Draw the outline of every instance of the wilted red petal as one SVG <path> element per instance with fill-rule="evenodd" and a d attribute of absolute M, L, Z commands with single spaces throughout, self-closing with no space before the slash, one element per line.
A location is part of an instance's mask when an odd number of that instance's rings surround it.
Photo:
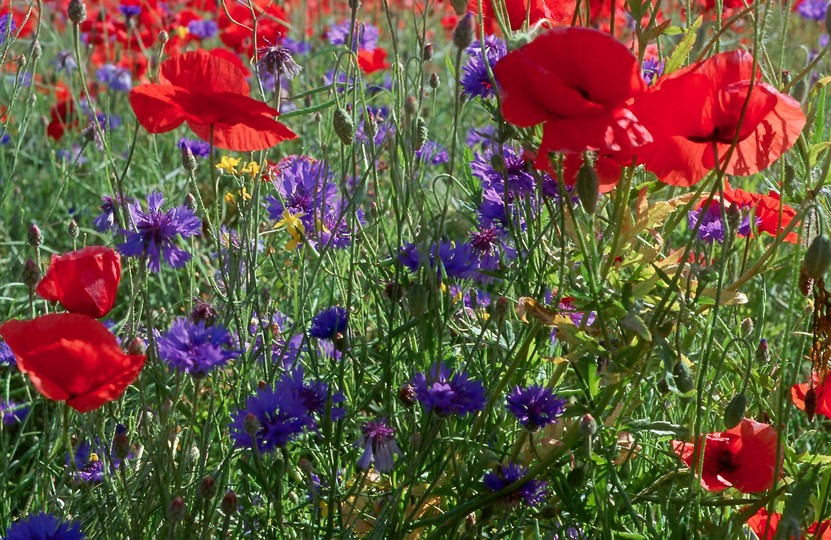
<path fill-rule="evenodd" d="M 81 412 L 87 412 L 119 397 L 130 383 L 135 380 L 145 363 L 145 355 L 128 355 L 122 352 L 116 339 L 103 324 L 88 316 L 68 313 L 45 315 L 30 321 L 12 320 L 0 326 L 0 334 L 14 353 L 21 372 L 28 374 L 35 388 L 49 399 L 66 400 L 68 405 Z"/>
<path fill-rule="evenodd" d="M 89 246 L 82 249 L 59 256 L 54 254 L 46 274 L 36 288 L 37 294 L 48 301 L 59 302 L 70 312 L 83 314 L 96 318 L 102 317 L 108 313 L 114 304 L 121 273 L 121 264 L 120 255 L 112 249 L 102 246 Z"/>

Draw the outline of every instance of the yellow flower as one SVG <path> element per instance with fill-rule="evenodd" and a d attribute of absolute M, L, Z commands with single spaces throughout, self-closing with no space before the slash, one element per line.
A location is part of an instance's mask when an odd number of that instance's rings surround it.
<path fill-rule="evenodd" d="M 247 200 L 246 201 L 251 199 L 251 195 L 248 193 L 245 186 L 243 186 L 239 193 L 240 196 L 243 200 Z"/>
<path fill-rule="evenodd" d="M 189 33 L 188 27 L 184 26 L 180 26 L 176 28 L 176 32 L 180 40 L 181 39 L 185 39 Z"/>
<path fill-rule="evenodd" d="M 230 205 L 235 203 L 235 197 L 233 193 L 229 192 L 224 195 L 224 201 L 228 204 Z"/>
<path fill-rule="evenodd" d="M 298 246 L 301 241 L 302 243 L 302 235 L 296 230 L 289 230 L 291 238 L 287 243 L 285 247 L 286 250 L 291 251 L 295 250 Z"/>
<path fill-rule="evenodd" d="M 250 161 L 244 168 L 240 169 L 242 173 L 249 174 L 252 178 L 256 176 L 260 170 L 260 167 L 258 163 L 254 161 Z"/>
<path fill-rule="evenodd" d="M 285 227 L 291 238 L 284 248 L 287 250 L 294 250 L 303 239 L 303 234 L 305 231 L 305 227 L 300 218 L 304 215 L 302 212 L 297 214 L 292 214 L 288 209 L 284 209 L 281 219 L 275 224 L 275 228 Z"/>
<path fill-rule="evenodd" d="M 227 156 L 222 156 L 220 163 L 216 165 L 216 169 L 220 170 L 228 174 L 237 174 L 236 166 L 240 163 L 241 159 L 239 158 L 231 158 Z"/>

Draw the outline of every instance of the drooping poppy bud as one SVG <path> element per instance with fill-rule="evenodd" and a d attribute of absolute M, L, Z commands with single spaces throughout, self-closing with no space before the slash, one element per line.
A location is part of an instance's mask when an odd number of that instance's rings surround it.
<path fill-rule="evenodd" d="M 808 276 L 816 280 L 821 279 L 831 265 L 831 241 L 823 234 L 815 237 L 805 254 L 803 266 L 806 271 Z"/>
<path fill-rule="evenodd" d="M 351 145 L 354 141 L 354 135 L 355 131 L 353 119 L 346 110 L 339 106 L 335 111 L 333 119 L 333 129 L 338 137 L 344 145 Z"/>

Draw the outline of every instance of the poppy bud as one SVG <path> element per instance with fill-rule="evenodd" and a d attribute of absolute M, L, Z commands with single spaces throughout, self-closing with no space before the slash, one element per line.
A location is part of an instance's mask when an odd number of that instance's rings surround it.
<path fill-rule="evenodd" d="M 168 508 L 168 517 L 173 524 L 178 523 L 184 520 L 187 514 L 187 507 L 185 502 L 181 495 L 173 498 Z"/>
<path fill-rule="evenodd" d="M 817 403 L 817 397 L 815 389 L 812 387 L 808 389 L 805 395 L 804 402 L 804 409 L 808 417 L 809 421 L 813 420 L 816 411 Z"/>
<path fill-rule="evenodd" d="M 755 352 L 755 361 L 760 364 L 768 364 L 770 361 L 770 354 L 767 342 L 765 338 L 761 339 L 757 348 Z"/>
<path fill-rule="evenodd" d="M 77 25 L 87 19 L 87 9 L 83 0 L 70 0 L 67 9 L 67 18 L 73 23 Z"/>
<path fill-rule="evenodd" d="M 127 435 L 126 429 L 123 425 L 119 424 L 116 428 L 115 434 L 113 438 L 113 455 L 120 460 L 123 460 L 127 458 L 130 452 L 130 445 L 129 438 Z"/>
<path fill-rule="evenodd" d="M 416 400 L 416 395 L 415 388 L 410 384 L 405 384 L 399 389 L 398 396 L 399 401 L 406 407 L 411 407 L 415 404 Z"/>
<path fill-rule="evenodd" d="M 452 39 L 455 46 L 459 49 L 464 49 L 470 46 L 473 40 L 473 36 L 475 27 L 475 22 L 472 13 L 468 12 L 460 19 L 455 30 L 454 30 Z"/>
<path fill-rule="evenodd" d="M 18 67 L 18 69 L 22 69 L 25 67 L 27 59 L 25 55 L 26 54 L 19 54 L 16 60 Z"/>
<path fill-rule="evenodd" d="M 79 228 L 77 222 L 72 218 L 67 225 L 67 231 L 70 237 L 75 241 L 79 236 Z"/>
<path fill-rule="evenodd" d="M 333 127 L 336 134 L 344 145 L 351 145 L 354 140 L 354 131 L 355 131 L 353 119 L 346 110 L 339 106 L 334 112 L 333 121 Z"/>
<path fill-rule="evenodd" d="M 25 264 L 22 273 L 21 280 L 28 288 L 34 294 L 34 290 L 41 279 L 41 273 L 39 268 L 33 259 L 28 259 Z"/>
<path fill-rule="evenodd" d="M 748 317 L 742 320 L 740 329 L 743 336 L 748 336 L 753 333 L 754 327 L 754 321 Z"/>
<path fill-rule="evenodd" d="M 426 43 L 421 50 L 421 59 L 425 62 L 433 58 L 433 43 Z"/>
<path fill-rule="evenodd" d="M 42 55 L 42 48 L 40 44 L 39 40 L 35 39 L 32 44 L 30 50 L 32 58 L 36 60 Z"/>
<path fill-rule="evenodd" d="M 467 9 L 467 4 L 468 4 L 467 0 L 451 0 L 451 4 L 457 16 L 461 16 L 464 15 Z"/>
<path fill-rule="evenodd" d="M 428 83 L 431 88 L 435 90 L 439 87 L 440 81 L 439 77 L 436 72 L 432 73 L 429 79 Z"/>
<path fill-rule="evenodd" d="M 492 313 L 491 314 L 496 322 L 500 323 L 504 321 L 510 309 L 510 304 L 508 299 L 503 296 L 499 296 L 496 300 L 492 309 Z"/>
<path fill-rule="evenodd" d="M 808 90 L 808 86 L 805 79 L 800 79 L 791 89 L 790 96 L 799 102 L 804 101 Z"/>
<path fill-rule="evenodd" d="M 131 340 L 128 346 L 128 354 L 135 355 L 141 355 L 145 354 L 146 350 L 146 345 L 144 341 L 141 337 L 136 337 Z"/>
<path fill-rule="evenodd" d="M 725 409 L 724 416 L 724 421 L 726 429 L 732 428 L 738 425 L 741 421 L 744 418 L 747 404 L 747 399 L 744 393 L 737 393 L 731 400 Z"/>
<path fill-rule="evenodd" d="M 167 31 L 163 30 L 161 30 L 158 35 L 157 38 L 158 42 L 163 46 L 169 41 L 169 35 Z"/>
<path fill-rule="evenodd" d="M 695 386 L 691 371 L 688 365 L 684 362 L 679 360 L 673 368 L 673 374 L 675 381 L 676 388 L 682 393 L 685 394 L 693 390 Z"/>
<path fill-rule="evenodd" d="M 590 214 L 595 214 L 599 192 L 599 181 L 598 176 L 590 162 L 585 158 L 578 172 L 576 180 L 576 188 L 579 199 L 585 211 Z"/>
<path fill-rule="evenodd" d="M 428 128 L 425 121 L 422 116 L 419 115 L 415 121 L 415 132 L 414 149 L 419 150 L 422 148 L 428 137 Z"/>
<path fill-rule="evenodd" d="M 737 203 L 733 203 L 726 209 L 726 223 L 728 227 L 727 233 L 729 238 L 733 238 L 737 234 L 741 221 L 741 213 Z"/>
<path fill-rule="evenodd" d="M 198 495 L 201 499 L 206 500 L 212 499 L 215 495 L 217 490 L 216 487 L 216 483 L 215 479 L 211 476 L 207 476 L 200 482 L 198 491 Z"/>
<path fill-rule="evenodd" d="M 211 304 L 200 299 L 197 299 L 194 304 L 190 317 L 193 322 L 202 322 L 207 326 L 213 325 L 216 321 L 219 315 L 217 308 Z"/>
<path fill-rule="evenodd" d="M 34 247 L 39 247 L 43 242 L 43 237 L 41 232 L 38 226 L 33 222 L 28 229 L 27 240 L 30 245 Z"/>
<path fill-rule="evenodd" d="M 361 3 L 360 0 L 348 0 L 348 5 L 351 10 L 356 10 L 360 7 Z"/>
<path fill-rule="evenodd" d="M 221 509 L 224 514 L 228 515 L 232 515 L 236 513 L 238 506 L 238 501 L 236 493 L 232 490 L 229 490 L 224 496 L 221 502 Z"/>
<path fill-rule="evenodd" d="M 584 436 L 589 437 L 593 436 L 596 432 L 598 427 L 596 421 L 591 414 L 585 414 L 580 421 L 579 427 Z"/>
<path fill-rule="evenodd" d="M 823 234 L 815 237 L 805 254 L 803 265 L 809 277 L 818 280 L 822 278 L 831 265 L 831 241 Z"/>
<path fill-rule="evenodd" d="M 197 163 L 192 151 L 188 145 L 183 144 L 181 149 L 182 155 L 182 165 L 185 170 L 190 172 L 195 171 L 197 167 Z"/>

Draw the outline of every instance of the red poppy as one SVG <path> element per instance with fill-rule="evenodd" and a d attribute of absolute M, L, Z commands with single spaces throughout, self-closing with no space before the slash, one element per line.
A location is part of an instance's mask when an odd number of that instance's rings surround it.
<path fill-rule="evenodd" d="M 799 384 L 792 386 L 791 391 L 792 400 L 798 409 L 806 411 L 805 399 L 809 389 L 813 387 L 816 398 L 816 405 L 814 408 L 814 414 L 822 415 L 831 419 L 831 376 L 826 375 L 821 379 L 816 373 L 812 373 L 812 383 Z"/>
<path fill-rule="evenodd" d="M 751 531 L 761 540 L 774 540 L 777 535 L 777 530 L 782 516 L 778 513 L 768 514 L 765 508 L 761 508 L 756 514 L 747 520 L 747 524 Z M 809 526 L 806 530 L 810 538 L 817 538 L 820 540 L 831 540 L 831 520 L 826 520 L 821 525 L 816 522 Z M 819 528 L 819 536 L 817 534 Z M 804 537 L 800 536 L 800 540 Z M 794 538 L 793 536 L 788 538 Z"/>
<path fill-rule="evenodd" d="M 706 490 L 716 492 L 732 487 L 744 493 L 752 493 L 766 490 L 772 486 L 777 468 L 775 464 L 776 458 L 777 434 L 772 426 L 745 417 L 739 425 L 724 432 L 707 434 L 704 443 L 704 459 L 701 480 L 701 484 Z M 694 468 L 698 460 L 698 454 L 694 452 L 694 444 L 680 441 L 672 441 L 673 449 L 688 467 Z"/>
<path fill-rule="evenodd" d="M 553 29 L 539 36 L 530 43 L 508 54 L 497 63 L 494 70 L 500 89 L 502 113 L 506 120 L 520 127 L 530 127 L 543 122 L 543 138 L 538 154 L 537 166 L 546 166 L 548 152 L 581 152 L 585 150 L 598 150 L 612 152 L 625 152 L 651 141 L 651 137 L 627 107 L 627 101 L 646 89 L 637 60 L 625 46 L 609 35 L 590 28 L 569 27 Z"/>
<path fill-rule="evenodd" d="M 47 135 L 57 141 L 61 139 L 67 130 L 77 127 L 78 121 L 72 99 L 70 98 L 59 100 L 50 110 L 50 118 L 47 127 Z"/>
<path fill-rule="evenodd" d="M 37 286 L 36 293 L 48 301 L 59 302 L 70 312 L 83 314 L 95 318 L 104 317 L 111 309 L 115 300 L 121 273 L 121 262 L 120 255 L 112 249 L 102 246 L 89 246 L 80 250 L 71 252 L 61 256 L 53 255 L 50 265 L 44 277 Z"/>
<path fill-rule="evenodd" d="M 102 323 L 85 315 L 66 313 L 43 315 L 31 321 L 11 320 L 0 326 L 0 334 L 15 355 L 20 371 L 27 374 L 35 388 L 48 399 L 67 402 L 69 406 L 80 412 L 88 412 L 120 397 L 128 385 L 134 381 L 145 364 L 145 355 L 126 355 L 120 348 L 116 339 Z"/>
<path fill-rule="evenodd" d="M 365 74 L 369 74 L 386 69 L 391 65 L 386 61 L 387 51 L 379 47 L 377 47 L 371 51 L 362 48 L 358 53 L 358 62 L 360 67 Z"/>
<path fill-rule="evenodd" d="M 757 219 L 757 229 L 773 236 L 778 236 L 779 232 L 786 228 L 796 216 L 796 210 L 789 205 L 781 204 L 781 223 L 780 219 L 780 195 L 772 190 L 768 195 L 752 193 L 739 189 L 732 189 L 725 181 L 724 197 L 726 202 L 737 204 L 742 209 L 754 209 L 754 213 Z M 784 237 L 784 242 L 796 243 L 798 239 L 797 233 L 792 231 Z"/>
<path fill-rule="evenodd" d="M 752 73 L 753 57 L 749 52 L 739 50 L 718 54 L 662 78 L 647 92 L 636 98 L 631 108 L 641 123 L 653 135 L 653 142 L 636 150 L 639 160 L 663 182 L 671 185 L 688 186 L 694 185 L 716 166 L 714 145 L 717 151 L 719 163 L 729 175 L 750 175 L 767 168 L 796 142 L 807 120 L 797 101 L 761 81 L 761 72 Z M 738 129 L 738 143 L 728 162 L 724 162 Z"/>
<path fill-rule="evenodd" d="M 288 32 L 287 22 L 289 18 L 285 10 L 272 0 L 253 0 L 251 8 L 247 3 L 228 2 L 219 11 L 217 19 L 220 39 L 224 45 L 238 53 L 253 57 L 254 51 L 253 28 L 257 28 L 256 41 L 258 47 L 264 46 L 269 40 Z"/>
<path fill-rule="evenodd" d="M 283 141 L 296 138 L 296 134 L 273 118 L 279 113 L 264 103 L 249 97 L 249 87 L 244 73 L 233 63 L 216 55 L 201 50 L 172 57 L 162 64 L 161 72 L 167 84 L 145 84 L 132 89 L 130 93 L 130 102 L 140 123 L 151 133 L 162 133 L 170 131 L 186 122 L 196 135 L 210 143 L 212 134 L 214 146 L 228 150 L 250 151 L 267 149 Z"/>
<path fill-rule="evenodd" d="M 506 0 L 504 6 L 508 19 L 507 23 L 513 31 L 520 30 L 526 22 L 526 17 L 530 16 L 528 23 L 532 26 L 541 21 L 546 20 L 554 25 L 561 26 L 570 25 L 574 16 L 577 4 L 574 0 L 530 0 L 530 6 L 523 0 Z M 497 27 L 497 21 L 494 13 L 493 0 L 482 0 L 482 7 L 483 17 L 486 33 L 493 33 Z M 470 0 L 467 7 L 468 11 L 478 15 L 479 7 L 479 0 Z"/>

